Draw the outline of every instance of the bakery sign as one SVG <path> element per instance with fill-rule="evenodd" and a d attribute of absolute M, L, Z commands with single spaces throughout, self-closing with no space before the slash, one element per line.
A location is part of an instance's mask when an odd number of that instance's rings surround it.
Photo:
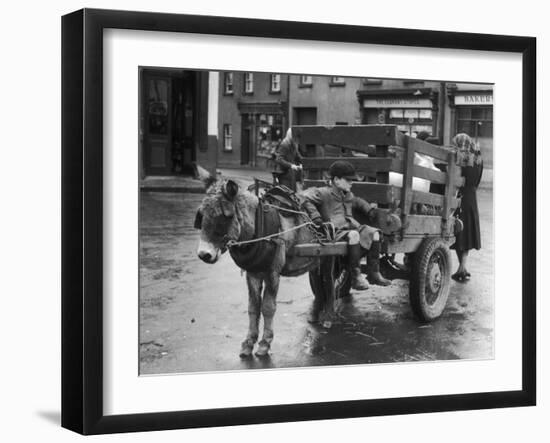
<path fill-rule="evenodd" d="M 417 108 L 432 108 L 432 101 L 429 99 L 413 97 L 409 98 L 379 97 L 381 98 L 368 98 L 363 101 L 363 106 L 366 108 Z"/>
<path fill-rule="evenodd" d="M 459 95 L 455 96 L 455 105 L 465 105 L 472 106 L 489 105 L 493 105 L 493 95 L 485 93 L 478 93 L 474 94 Z"/>

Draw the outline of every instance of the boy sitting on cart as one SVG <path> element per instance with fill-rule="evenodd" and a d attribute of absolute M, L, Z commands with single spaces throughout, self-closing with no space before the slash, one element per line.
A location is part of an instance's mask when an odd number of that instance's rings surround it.
<path fill-rule="evenodd" d="M 324 187 L 313 187 L 303 191 L 302 195 L 304 208 L 316 226 L 320 227 L 325 223 L 331 223 L 336 230 L 335 240 L 348 239 L 348 256 L 352 279 L 352 288 L 356 290 L 364 290 L 368 288 L 368 281 L 361 272 L 360 261 L 363 256 L 367 254 L 367 271 L 368 279 L 372 284 L 384 286 L 390 285 L 391 281 L 384 278 L 379 272 L 380 240 L 380 233 L 379 229 L 360 223 L 352 216 L 353 212 L 360 212 L 367 216 L 376 207 L 363 199 L 355 196 L 351 191 L 352 181 L 358 179 L 353 165 L 346 161 L 336 161 L 330 167 L 331 185 Z M 389 217 L 397 217 L 391 213 Z"/>

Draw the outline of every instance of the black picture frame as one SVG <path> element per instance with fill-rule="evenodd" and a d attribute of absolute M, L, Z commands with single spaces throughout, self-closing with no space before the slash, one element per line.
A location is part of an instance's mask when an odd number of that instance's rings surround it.
<path fill-rule="evenodd" d="M 95 434 L 340 418 L 525 406 L 536 405 L 536 65 L 536 38 L 528 37 L 461 33 L 233 18 L 155 13 L 83 9 L 62 17 L 62 426 L 83 434 Z M 522 86 L 523 130 L 522 148 L 523 164 L 522 189 L 523 254 L 522 264 L 522 388 L 516 391 L 471 393 L 463 394 L 280 405 L 106 416 L 103 411 L 103 294 L 103 211 L 102 207 L 103 183 L 102 113 L 103 97 L 103 31 L 108 28 L 307 40 L 510 52 L 522 54 L 523 82 Z"/>

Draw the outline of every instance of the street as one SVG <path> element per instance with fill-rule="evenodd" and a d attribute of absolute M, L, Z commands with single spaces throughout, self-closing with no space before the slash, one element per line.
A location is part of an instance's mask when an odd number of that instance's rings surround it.
<path fill-rule="evenodd" d="M 352 298 L 340 306 L 342 321 L 328 329 L 307 323 L 307 316 L 313 301 L 307 274 L 296 278 L 282 278 L 279 291 L 274 326 L 275 335 L 269 358 L 240 360 L 238 354 L 248 326 L 248 298 L 245 277 L 227 253 L 214 265 L 203 263 L 196 255 L 199 232 L 193 228 L 194 215 L 204 195 L 188 193 L 141 192 L 140 208 L 140 374 L 153 374 L 350 364 L 493 358 L 494 348 L 493 196 L 491 189 L 479 189 L 478 194 L 482 241 L 482 250 L 470 252 L 469 269 L 472 274 L 471 280 L 464 284 L 451 281 L 451 291 L 446 309 L 439 319 L 429 324 L 420 324 L 413 315 L 408 301 L 408 281 L 395 279 L 390 287 L 371 286 L 367 291 L 352 292 Z M 457 267 L 457 260 L 453 250 L 453 273 Z"/>

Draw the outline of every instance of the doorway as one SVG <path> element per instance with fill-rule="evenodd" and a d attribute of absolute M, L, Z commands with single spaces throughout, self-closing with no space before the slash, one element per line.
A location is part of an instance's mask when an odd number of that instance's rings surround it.
<path fill-rule="evenodd" d="M 142 170 L 145 175 L 160 175 L 164 176 L 193 174 L 193 162 L 197 159 L 195 150 L 197 129 L 196 114 L 195 110 L 196 96 L 197 73 L 193 71 L 162 69 L 151 69 L 141 68 L 140 73 L 140 134 L 142 154 Z"/>

